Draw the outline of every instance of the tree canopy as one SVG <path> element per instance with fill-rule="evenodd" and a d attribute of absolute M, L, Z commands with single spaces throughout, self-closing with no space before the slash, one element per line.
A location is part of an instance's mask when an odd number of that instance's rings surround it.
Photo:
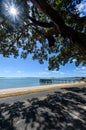
<path fill-rule="evenodd" d="M 82 65 L 86 65 L 86 16 L 84 16 L 80 17 L 80 13 L 77 7 L 77 5 L 81 3 L 81 0 L 1 0 L 0 3 L 0 54 L 1 54 L 6 57 L 8 57 L 13 54 L 15 58 L 19 56 L 19 54 L 22 58 L 26 58 L 29 54 L 33 54 L 32 55 L 33 60 L 37 60 L 42 64 L 46 59 L 49 63 L 49 67 L 48 65 L 49 70 L 58 69 L 59 69 L 60 65 L 64 65 L 68 62 L 73 63 L 71 62 L 75 61 L 75 65 L 77 66 L 82 63 Z M 16 10 L 13 15 L 10 8 L 10 7 L 14 6 Z"/>

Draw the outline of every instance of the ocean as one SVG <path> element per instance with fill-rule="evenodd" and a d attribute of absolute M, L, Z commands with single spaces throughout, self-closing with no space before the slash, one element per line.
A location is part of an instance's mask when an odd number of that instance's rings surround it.
<path fill-rule="evenodd" d="M 33 87 L 47 84 L 57 84 L 67 83 L 76 82 L 79 78 L 72 77 L 68 78 L 41 78 L 35 77 L 37 78 L 33 77 L 26 77 L 12 78 L 2 78 L 4 77 L 0 78 L 0 89 L 14 88 L 27 87 L 35 86 Z M 43 80 L 47 79 L 52 80 L 52 83 L 50 81 L 48 82 L 44 82 L 40 83 L 40 79 L 45 79 Z"/>
<path fill-rule="evenodd" d="M 33 78 L 27 77 L 29 78 L 24 77 L 26 78 L 22 77 L 17 77 L 19 78 L 0 78 L 0 89 L 14 88 L 23 87 L 35 86 L 39 86 L 40 85 L 39 80 L 39 78 Z"/>

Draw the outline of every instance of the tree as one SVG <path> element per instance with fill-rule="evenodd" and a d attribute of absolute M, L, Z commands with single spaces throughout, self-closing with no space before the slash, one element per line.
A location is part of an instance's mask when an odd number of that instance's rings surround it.
<path fill-rule="evenodd" d="M 49 67 L 48 65 L 49 70 L 54 69 L 59 69 L 59 65 L 64 65 L 68 62 L 72 63 L 75 59 L 75 65 L 77 66 L 82 63 L 82 65 L 86 65 L 86 16 L 81 17 L 79 16 L 79 12 L 76 5 L 81 3 L 81 0 L 51 0 L 19 0 L 15 0 L 13 4 L 11 0 L 10 1 L 6 3 L 6 1 L 1 1 L 1 5 L 0 10 L 1 8 L 0 19 L 0 53 L 4 56 L 9 57 L 10 55 L 14 55 L 14 57 L 21 55 L 22 59 L 23 58 L 26 58 L 28 54 L 32 54 L 33 60 L 38 59 L 39 62 L 42 63 L 46 60 L 49 62 Z M 9 9 L 10 4 L 16 7 L 17 13 L 17 14 L 13 16 L 10 14 Z M 21 54 L 20 54 L 19 50 L 21 49 Z"/>

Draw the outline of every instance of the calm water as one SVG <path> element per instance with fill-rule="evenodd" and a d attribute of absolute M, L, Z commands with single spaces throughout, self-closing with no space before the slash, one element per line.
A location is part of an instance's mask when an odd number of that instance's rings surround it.
<path fill-rule="evenodd" d="M 35 86 L 39 86 L 40 85 L 39 82 L 39 78 L 0 78 L 0 89 L 12 88 L 23 87 Z"/>
<path fill-rule="evenodd" d="M 23 87 L 35 86 L 33 87 L 42 85 L 44 84 L 40 84 L 39 80 L 41 79 L 39 78 L 0 78 L 0 89 L 12 88 Z M 52 84 L 54 84 L 58 83 L 56 84 L 65 83 L 65 81 L 69 79 L 71 81 L 67 81 L 66 83 L 71 82 L 75 79 L 73 78 L 63 78 L 64 79 L 63 83 L 61 80 L 62 78 L 60 79 L 60 78 L 55 81 L 55 79 Z"/>

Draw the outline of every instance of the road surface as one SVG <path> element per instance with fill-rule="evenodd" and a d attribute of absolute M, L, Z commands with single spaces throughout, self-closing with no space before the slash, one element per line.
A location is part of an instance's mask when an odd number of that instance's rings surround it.
<path fill-rule="evenodd" d="M 56 89 L 52 90 L 40 92 L 32 93 L 31 94 L 27 94 L 16 96 L 8 97 L 4 98 L 0 98 L 0 105 L 1 103 L 12 104 L 19 101 L 20 102 L 27 101 L 25 100 L 36 98 L 46 97 L 47 95 L 51 94 L 51 95 L 55 93 L 55 91 L 63 91 L 63 89 Z M 75 87 L 86 87 L 86 85 L 85 84 L 81 85 L 81 84 L 77 86 L 75 84 Z M 74 87 L 74 86 L 73 85 L 73 87 Z"/>

